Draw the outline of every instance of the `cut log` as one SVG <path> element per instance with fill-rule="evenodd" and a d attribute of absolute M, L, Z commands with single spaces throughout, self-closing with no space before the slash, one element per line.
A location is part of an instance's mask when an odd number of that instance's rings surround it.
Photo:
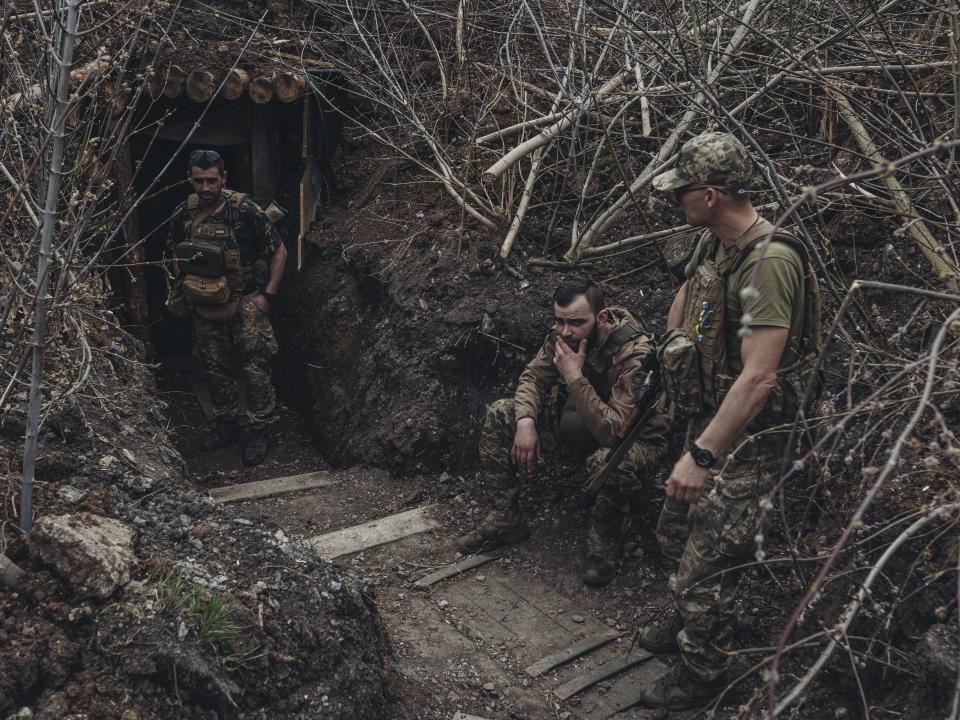
<path fill-rule="evenodd" d="M 108 98 L 111 111 L 114 116 L 120 115 L 126 109 L 130 99 L 131 93 L 129 86 L 119 80 L 109 80 L 104 83 L 104 89 L 105 97 Z"/>
<path fill-rule="evenodd" d="M 213 75 L 209 71 L 201 70 L 195 70 L 190 72 L 186 79 L 186 93 L 189 99 L 199 103 L 208 101 L 212 96 L 216 88 Z"/>
<path fill-rule="evenodd" d="M 165 97 L 172 99 L 179 97 L 183 91 L 186 75 L 185 71 L 178 66 L 171 64 L 167 70 L 165 77 L 165 82 L 163 88 L 163 93 Z"/>
<path fill-rule="evenodd" d="M 228 72 L 222 88 L 220 94 L 225 100 L 236 100 L 247 90 L 250 82 L 248 73 L 240 68 L 233 68 Z"/>
<path fill-rule="evenodd" d="M 273 98 L 274 92 L 274 82 L 270 77 L 261 76 L 250 81 L 249 86 L 249 94 L 252 100 L 257 104 L 266 104 Z"/>
<path fill-rule="evenodd" d="M 564 701 L 585 690 L 605 680 L 651 659 L 653 654 L 640 649 L 637 653 L 615 662 L 610 662 L 584 675 L 575 678 L 554 689 L 554 694 L 559 700 Z"/>
<path fill-rule="evenodd" d="M 275 93 L 277 98 L 283 102 L 289 103 L 294 101 L 303 95 L 306 85 L 304 77 L 298 73 L 283 72 L 278 75 L 275 84 Z"/>

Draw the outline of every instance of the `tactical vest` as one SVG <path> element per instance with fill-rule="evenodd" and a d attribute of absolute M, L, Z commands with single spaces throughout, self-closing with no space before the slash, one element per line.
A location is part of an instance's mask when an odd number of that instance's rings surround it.
<path fill-rule="evenodd" d="M 612 394 L 607 378 L 611 362 L 627 344 L 639 336 L 646 334 L 643 329 L 629 323 L 624 323 L 609 335 L 605 344 L 598 352 L 593 362 L 587 362 L 584 367 L 584 375 L 602 401 L 608 403 Z M 560 389 L 559 401 L 561 408 L 557 423 L 557 437 L 565 445 L 588 455 L 599 448 L 599 443 L 584 422 L 573 402 L 568 402 L 564 385 Z M 563 342 L 558 336 L 556 342 Z"/>
<path fill-rule="evenodd" d="M 739 268 L 750 254 L 766 237 L 766 231 L 759 231 L 756 237 L 748 239 L 744 246 L 726 259 L 723 267 L 719 269 L 715 261 L 717 246 L 701 262 L 688 282 L 682 325 L 666 335 L 658 350 L 666 394 L 675 412 L 688 416 L 702 413 L 704 408 L 715 413 L 735 380 L 730 371 L 725 340 L 727 285 L 728 277 Z M 792 365 L 778 369 L 778 382 L 772 391 L 762 414 L 769 419 L 781 419 L 794 415 L 800 408 L 806 386 L 813 376 L 820 347 L 820 300 L 819 289 L 807 249 L 799 239 L 780 230 L 772 239 L 790 246 L 799 254 L 804 271 L 805 288 L 803 330 L 796 349 L 797 359 Z M 813 394 L 807 401 L 815 400 L 821 384 L 817 377 Z"/>
<path fill-rule="evenodd" d="M 210 212 L 204 212 L 197 194 L 191 194 L 185 203 L 188 221 L 185 228 L 187 239 L 176 246 L 175 250 L 183 279 L 183 293 L 188 305 L 200 316 L 208 320 L 226 322 L 235 317 L 244 288 L 244 272 L 234 228 L 240 205 L 247 197 L 246 193 L 224 190 L 225 204 L 225 222 L 212 222 L 208 220 Z"/>

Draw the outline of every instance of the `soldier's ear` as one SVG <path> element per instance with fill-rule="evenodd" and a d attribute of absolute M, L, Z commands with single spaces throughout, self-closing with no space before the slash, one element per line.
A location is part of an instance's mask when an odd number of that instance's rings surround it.
<path fill-rule="evenodd" d="M 597 316 L 597 323 L 607 323 L 610 319 L 610 314 L 607 309 L 603 309 Z"/>
<path fill-rule="evenodd" d="M 222 180 L 224 184 L 226 184 L 228 175 L 228 173 L 225 169 L 222 173 Z"/>

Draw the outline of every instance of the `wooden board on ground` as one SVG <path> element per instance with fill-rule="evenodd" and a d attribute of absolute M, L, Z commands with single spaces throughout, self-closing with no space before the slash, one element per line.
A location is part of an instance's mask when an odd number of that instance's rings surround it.
<path fill-rule="evenodd" d="M 463 713 L 458 711 L 453 716 L 452 720 L 485 720 L 487 719 L 477 716 Z"/>
<path fill-rule="evenodd" d="M 615 661 L 609 662 L 598 668 L 575 678 L 554 689 L 554 694 L 559 700 L 564 701 L 602 681 L 606 680 L 624 671 L 649 660 L 654 656 L 650 652 L 640 649 L 635 649 L 630 655 Z"/>
<path fill-rule="evenodd" d="M 434 529 L 440 525 L 435 516 L 438 505 L 434 504 L 403 512 L 311 538 L 309 542 L 317 553 L 325 557 L 334 558 L 388 543 L 416 534 Z"/>
<path fill-rule="evenodd" d="M 421 578 L 414 583 L 414 587 L 418 589 L 426 589 L 441 581 L 462 573 L 468 570 L 475 568 L 500 557 L 500 555 L 491 555 L 479 554 L 457 561 Z"/>
<path fill-rule="evenodd" d="M 337 483 L 338 479 L 329 472 L 325 471 L 314 472 L 215 488 L 209 491 L 210 496 L 218 503 L 226 503 L 267 497 L 280 494 L 329 486 Z"/>
<path fill-rule="evenodd" d="M 653 684 L 671 668 L 658 659 L 654 658 L 625 673 L 614 681 L 601 694 L 597 693 L 595 698 L 590 695 L 585 696 L 577 709 L 577 715 L 585 720 L 605 720 L 637 705 L 645 688 Z M 597 701 L 591 704 L 591 699 Z"/>
<path fill-rule="evenodd" d="M 543 658 L 526 668 L 525 672 L 532 677 L 537 677 L 559 666 L 584 655 L 612 641 L 621 636 L 621 632 L 614 630 L 609 630 L 584 639 Z"/>

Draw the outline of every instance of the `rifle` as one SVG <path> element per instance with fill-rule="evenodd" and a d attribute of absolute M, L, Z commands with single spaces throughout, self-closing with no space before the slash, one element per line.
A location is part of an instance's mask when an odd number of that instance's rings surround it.
<path fill-rule="evenodd" d="M 604 485 L 609 477 L 617 468 L 624 457 L 639 435 L 643 426 L 656 409 L 656 401 L 660 385 L 660 368 L 655 352 L 651 351 L 645 357 L 633 382 L 634 404 L 630 412 L 623 421 L 608 452 L 605 466 L 591 477 L 585 485 L 584 490 L 588 497 L 594 497 Z"/>

